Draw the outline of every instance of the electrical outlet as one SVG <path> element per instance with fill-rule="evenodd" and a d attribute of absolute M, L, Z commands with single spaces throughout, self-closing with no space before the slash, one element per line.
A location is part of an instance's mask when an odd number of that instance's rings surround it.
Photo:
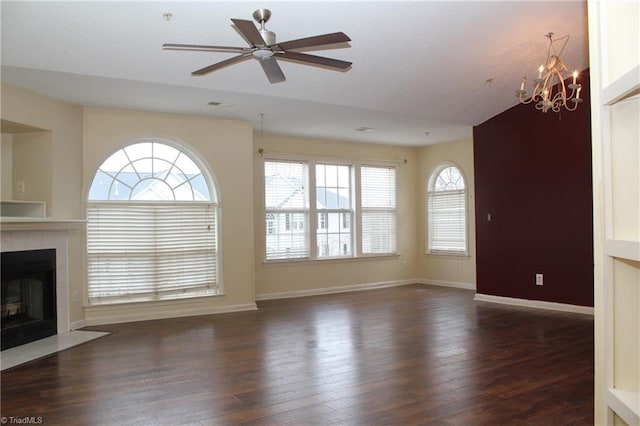
<path fill-rule="evenodd" d="M 543 284 L 543 274 L 536 274 L 535 277 L 535 284 L 539 286 L 542 286 Z"/>
<path fill-rule="evenodd" d="M 72 295 L 72 302 L 76 302 L 75 303 L 79 302 L 79 294 L 78 290 L 73 290 Z"/>

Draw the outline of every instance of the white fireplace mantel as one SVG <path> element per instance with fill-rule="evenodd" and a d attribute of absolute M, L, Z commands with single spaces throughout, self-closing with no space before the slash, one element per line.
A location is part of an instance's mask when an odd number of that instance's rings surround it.
<path fill-rule="evenodd" d="M 4 232 L 7 231 L 66 231 L 80 229 L 87 223 L 83 220 L 60 220 L 44 218 L 26 218 L 2 217 L 0 220 L 0 231 Z"/>
<path fill-rule="evenodd" d="M 55 220 L 44 218 L 12 218 L 2 217 L 0 221 L 0 251 L 4 252 L 28 250 L 48 249 L 52 248 L 56 250 L 56 289 L 57 329 L 59 334 L 70 331 L 69 306 L 68 259 L 68 235 L 69 231 L 82 229 L 86 222 L 81 220 Z"/>

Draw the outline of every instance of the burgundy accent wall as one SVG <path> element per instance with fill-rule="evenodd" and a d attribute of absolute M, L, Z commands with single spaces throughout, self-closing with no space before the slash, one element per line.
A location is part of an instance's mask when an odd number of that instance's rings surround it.
<path fill-rule="evenodd" d="M 475 183 L 477 292 L 483 294 L 562 303 L 593 307 L 593 253 L 591 135 L 588 69 L 579 76 L 584 100 L 575 112 L 546 113 L 536 110 L 533 104 L 515 106 L 473 128 Z M 543 286 L 535 286 L 535 273 L 543 273 Z"/>

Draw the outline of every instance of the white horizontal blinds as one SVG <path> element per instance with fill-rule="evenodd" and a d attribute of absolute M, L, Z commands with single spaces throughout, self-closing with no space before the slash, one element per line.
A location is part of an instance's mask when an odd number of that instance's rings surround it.
<path fill-rule="evenodd" d="M 467 253 L 466 224 L 466 192 L 463 176 L 455 166 L 449 166 L 440 170 L 433 183 L 433 188 L 428 192 L 427 199 L 429 246 L 429 252 Z"/>
<path fill-rule="evenodd" d="M 430 223 L 430 247 L 432 251 L 466 252 L 466 232 L 465 193 L 464 189 L 455 191 L 437 192 L 430 193 L 428 199 L 429 200 L 428 207 L 430 215 L 429 221 Z"/>
<path fill-rule="evenodd" d="M 316 232 L 317 254 L 318 258 L 337 257 L 347 257 L 353 255 L 352 242 L 352 221 L 353 214 L 351 198 L 351 167 L 346 165 L 326 164 L 316 164 L 315 168 L 316 184 L 316 209 L 318 216 L 318 223 Z"/>
<path fill-rule="evenodd" d="M 310 256 L 309 225 L 308 165 L 302 162 L 274 161 L 264 161 L 265 195 L 266 260 L 308 258 Z"/>
<path fill-rule="evenodd" d="M 150 300 L 192 295 L 217 293 L 218 283 L 217 258 L 217 206 L 212 203 L 150 203 L 142 204 L 129 202 L 119 203 L 100 202 L 89 204 L 87 231 L 89 291 L 89 302 L 98 303 L 137 300 Z"/>
<path fill-rule="evenodd" d="M 368 167 L 363 166 L 360 171 L 361 179 L 362 233 L 362 254 L 396 253 L 396 169 L 392 167 Z"/>

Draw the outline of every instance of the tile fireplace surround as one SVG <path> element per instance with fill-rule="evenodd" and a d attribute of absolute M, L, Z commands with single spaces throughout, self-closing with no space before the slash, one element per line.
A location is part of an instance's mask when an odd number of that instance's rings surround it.
<path fill-rule="evenodd" d="M 66 333 L 71 330 L 69 315 L 68 258 L 68 232 L 75 229 L 80 229 L 83 225 L 84 221 L 33 220 L 4 220 L 0 221 L 1 239 L 0 250 L 4 252 L 30 250 L 47 249 L 56 249 L 56 297 L 57 319 L 57 334 Z"/>

